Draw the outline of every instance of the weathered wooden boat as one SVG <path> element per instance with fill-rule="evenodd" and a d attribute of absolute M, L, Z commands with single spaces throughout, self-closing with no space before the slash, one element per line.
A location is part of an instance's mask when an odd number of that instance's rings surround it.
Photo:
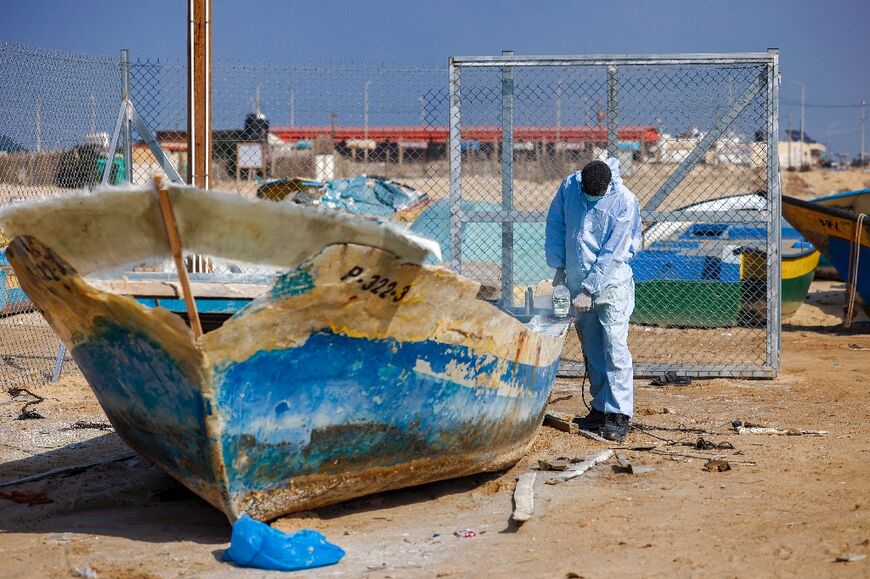
<path fill-rule="evenodd" d="M 540 424 L 557 368 L 567 322 L 537 331 L 477 297 L 478 284 L 441 267 L 421 263 L 438 246 L 394 225 L 329 210 L 259 200 L 172 186 L 168 192 L 185 250 L 219 258 L 279 268 L 284 272 L 265 283 L 243 278 L 214 285 L 191 279 L 191 292 L 203 299 L 250 301 L 196 340 L 182 318 L 162 307 L 150 308 L 132 298 L 97 288 L 154 282 L 105 274 L 144 260 L 169 257 L 170 249 L 155 192 L 149 189 L 114 190 L 23 205 L 0 213 L 0 222 L 13 237 L 7 252 L 24 289 L 68 347 L 120 437 L 234 520 L 244 512 L 262 520 L 371 493 L 503 468 L 516 462 L 527 450 Z M 163 282 L 164 299 L 182 298 L 174 284 Z"/>
<path fill-rule="evenodd" d="M 644 247 L 636 255 L 632 263 L 636 284 L 636 305 L 632 321 L 640 324 L 697 327 L 725 327 L 762 324 L 766 318 L 767 228 L 765 222 L 742 218 L 726 222 L 671 221 L 654 223 L 644 231 Z M 781 227 L 782 281 L 781 318 L 788 319 L 806 298 L 819 257 L 818 251 L 787 222 L 783 220 Z M 726 212 L 736 217 L 765 210 L 768 201 L 762 195 L 739 195 L 689 205 L 678 210 L 682 212 Z"/>
<path fill-rule="evenodd" d="M 805 201 L 783 195 L 783 214 L 803 236 L 816 246 L 834 267 L 849 287 L 854 286 L 864 305 L 864 309 L 870 316 L 870 216 L 870 188 L 837 194 L 812 201 Z"/>

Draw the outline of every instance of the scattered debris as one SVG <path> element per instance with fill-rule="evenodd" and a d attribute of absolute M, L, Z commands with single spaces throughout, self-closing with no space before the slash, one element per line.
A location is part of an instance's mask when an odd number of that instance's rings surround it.
<path fill-rule="evenodd" d="M 547 404 L 549 405 L 558 402 L 570 399 L 574 396 L 574 393 L 569 392 L 561 396 L 556 397 L 552 397 L 548 400 Z M 556 396 L 557 393 L 554 392 L 551 396 Z"/>
<path fill-rule="evenodd" d="M 727 471 L 732 469 L 728 461 L 723 460 L 719 459 L 712 459 L 705 462 L 704 469 L 711 472 L 722 472 Z"/>
<path fill-rule="evenodd" d="M 586 438 L 597 441 L 597 442 L 601 442 L 609 444 L 615 444 L 615 442 L 608 440 L 593 432 L 588 430 L 579 429 L 577 433 Z"/>
<path fill-rule="evenodd" d="M 764 426 L 759 424 L 755 424 L 739 420 L 735 420 L 731 423 L 736 433 L 743 435 L 748 434 L 783 435 L 792 436 L 824 436 L 830 433 L 827 431 L 823 431 L 796 429 L 781 429 Z"/>
<path fill-rule="evenodd" d="M 44 419 L 44 416 L 35 411 L 27 409 L 22 409 L 19 415 L 14 420 L 25 420 Z"/>
<path fill-rule="evenodd" d="M 565 471 L 572 463 L 571 459 L 559 458 L 557 459 L 538 459 L 538 464 L 541 470 L 552 471 Z"/>
<path fill-rule="evenodd" d="M 88 565 L 83 567 L 77 567 L 73 570 L 73 574 L 77 577 L 80 577 L 84 579 L 97 579 L 98 576 L 96 572 L 91 566 Z"/>
<path fill-rule="evenodd" d="M 550 412 L 547 412 L 544 417 L 543 425 L 564 432 L 571 434 L 577 433 L 579 429 L 578 425 L 572 421 L 573 416 L 566 419 Z"/>
<path fill-rule="evenodd" d="M 88 421 L 80 420 L 61 430 L 66 431 L 74 430 L 93 429 L 104 431 L 114 430 L 111 424 L 103 422 Z"/>
<path fill-rule="evenodd" d="M 690 378 L 683 376 L 679 376 L 674 372 L 667 372 L 662 376 L 654 377 L 648 385 L 655 386 L 682 385 L 689 385 L 693 382 Z"/>
<path fill-rule="evenodd" d="M 7 499 L 20 504 L 26 504 L 30 506 L 44 504 L 53 503 L 54 501 L 44 493 L 27 493 L 13 490 L 11 491 L 0 491 L 0 497 Z"/>
<path fill-rule="evenodd" d="M 734 446 L 730 442 L 726 441 L 715 443 L 707 440 L 700 436 L 695 443 L 691 443 L 687 442 L 682 444 L 685 446 L 689 446 L 699 450 L 711 450 L 715 449 L 726 450 L 734 450 Z"/>
<path fill-rule="evenodd" d="M 615 472 L 635 475 L 639 474 L 643 474 L 655 471 L 655 467 L 648 465 L 632 465 L 624 455 L 620 453 L 616 453 L 616 459 L 618 464 L 612 467 Z"/>
<path fill-rule="evenodd" d="M 848 347 L 853 350 L 863 350 L 868 349 L 857 343 L 851 343 L 847 345 L 849 346 Z"/>
<path fill-rule="evenodd" d="M 0 487 L 12 486 L 60 475 L 67 476 L 81 472 L 89 468 L 105 464 L 127 460 L 139 455 L 131 452 L 113 458 L 76 465 L 54 469 L 44 472 L 9 481 L 0 482 Z"/>
<path fill-rule="evenodd" d="M 632 421 L 631 423 L 631 427 L 638 430 L 658 430 L 663 431 L 678 432 L 701 435 L 702 434 L 715 435 L 716 433 L 699 428 L 690 428 L 681 423 L 679 426 L 673 427 L 658 425 L 653 425 Z"/>
<path fill-rule="evenodd" d="M 866 558 L 866 554 L 848 553 L 838 556 L 835 561 L 838 562 L 855 562 L 863 560 Z"/>
<path fill-rule="evenodd" d="M 25 388 L 11 387 L 6 391 L 14 400 L 25 403 L 15 420 L 21 420 L 44 419 L 44 417 L 30 408 L 44 401 L 44 398 L 33 393 L 29 390 Z M 31 398 L 23 398 L 22 394 Z"/>
<path fill-rule="evenodd" d="M 664 407 L 662 410 L 662 414 L 677 414 L 676 410 L 672 408 L 668 407 Z"/>
<path fill-rule="evenodd" d="M 516 522 L 521 524 L 531 518 L 534 507 L 534 484 L 536 479 L 537 473 L 533 472 L 528 472 L 521 475 L 518 480 L 516 488 L 514 492 L 514 499 L 515 507 L 511 518 Z"/>
<path fill-rule="evenodd" d="M 467 528 L 461 530 L 453 532 L 455 537 L 462 538 L 475 538 L 478 534 L 472 530 Z"/>
<path fill-rule="evenodd" d="M 579 463 L 574 467 L 562 473 L 555 478 L 548 480 L 546 484 L 555 484 L 572 479 L 582 474 L 594 465 L 608 461 L 613 455 L 613 450 L 608 449 L 597 452 L 591 455 L 583 461 Z"/>

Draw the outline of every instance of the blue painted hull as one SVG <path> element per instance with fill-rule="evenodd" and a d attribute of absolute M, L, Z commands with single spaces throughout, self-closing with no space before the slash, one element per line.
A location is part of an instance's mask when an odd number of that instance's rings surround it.
<path fill-rule="evenodd" d="M 100 292 L 84 283 L 71 266 L 33 238 L 15 238 L 9 253 L 24 285 L 68 346 L 114 427 L 129 444 L 234 519 L 244 512 L 263 520 L 380 491 L 504 468 L 517 461 L 527 450 L 540 423 L 557 370 L 563 337 L 534 333 L 487 303 L 475 299 L 476 285 L 440 268 L 403 263 L 388 252 L 355 246 L 334 246 L 277 280 L 271 291 L 238 310 L 238 300 L 214 300 L 214 312 L 236 311 L 223 325 L 194 343 L 181 319 L 160 306 L 151 309 L 133 299 Z M 382 277 L 397 281 L 391 286 L 368 283 Z M 169 299 L 163 305 L 180 306 Z"/>
<path fill-rule="evenodd" d="M 870 218 L 865 218 L 859 231 L 857 214 L 847 202 L 860 209 L 866 210 L 867 200 L 870 194 L 866 189 L 824 198 L 818 202 L 810 202 L 783 196 L 783 213 L 804 236 L 811 241 L 836 269 L 841 279 L 849 283 L 854 283 L 857 292 L 864 304 L 864 309 L 870 316 Z M 857 252 L 858 259 L 858 269 L 855 275 L 849 276 Z M 843 206 L 829 205 L 824 203 L 841 202 Z"/>

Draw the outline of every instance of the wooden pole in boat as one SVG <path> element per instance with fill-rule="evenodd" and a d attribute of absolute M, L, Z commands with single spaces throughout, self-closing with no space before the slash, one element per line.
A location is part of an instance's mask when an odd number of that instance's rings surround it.
<path fill-rule="evenodd" d="M 157 192 L 162 217 L 181 286 L 192 331 L 196 340 L 200 338 L 203 333 L 194 298 L 191 291 L 187 272 L 183 259 L 181 242 L 173 209 L 167 189 L 163 185 L 161 175 L 154 175 L 154 185 Z"/>

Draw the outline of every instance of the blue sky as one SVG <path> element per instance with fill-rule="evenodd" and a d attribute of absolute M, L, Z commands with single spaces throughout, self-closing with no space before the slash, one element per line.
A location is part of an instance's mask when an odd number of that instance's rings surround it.
<path fill-rule="evenodd" d="M 806 101 L 811 105 L 852 105 L 870 97 L 870 74 L 866 60 L 870 54 L 870 0 L 789 1 L 781 0 L 535 1 L 431 0 L 427 2 L 395 1 L 300 1 L 214 0 L 214 58 L 254 62 L 402 64 L 444 66 L 449 55 L 490 55 L 509 48 L 520 54 L 638 53 L 763 51 L 772 46 L 781 49 L 783 127 L 787 110 L 792 112 L 797 129 L 800 89 L 791 80 L 806 82 Z M 135 57 L 184 58 L 186 3 L 180 0 L 76 0 L 4 0 L 0 29 L 0 40 L 68 51 L 116 56 L 120 48 L 129 48 Z M 860 108 L 806 107 L 806 132 L 811 136 L 853 156 L 859 149 Z"/>

